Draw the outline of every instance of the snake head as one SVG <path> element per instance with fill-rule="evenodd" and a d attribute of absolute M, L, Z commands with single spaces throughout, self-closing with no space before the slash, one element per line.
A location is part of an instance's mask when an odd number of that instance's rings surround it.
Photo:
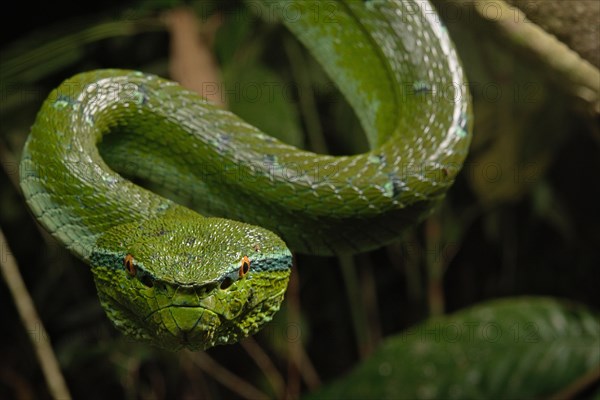
<path fill-rule="evenodd" d="M 206 349 L 215 345 L 235 343 L 244 337 L 256 333 L 264 323 L 270 321 L 283 299 L 289 277 L 292 260 L 291 254 L 282 240 L 273 233 L 265 229 L 239 222 L 217 218 L 205 218 L 178 208 L 164 216 L 140 222 L 117 225 L 101 236 L 91 257 L 92 270 L 102 306 L 117 328 L 136 339 L 146 340 L 159 347 L 175 350 L 185 347 L 194 350 Z"/>

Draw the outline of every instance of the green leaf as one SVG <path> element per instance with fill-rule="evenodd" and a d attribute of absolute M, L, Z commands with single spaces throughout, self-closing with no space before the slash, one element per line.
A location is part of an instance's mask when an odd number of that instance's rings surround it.
<path fill-rule="evenodd" d="M 587 376 L 600 368 L 600 328 L 598 316 L 580 306 L 550 298 L 524 297 L 491 301 L 450 315 L 430 320 L 389 339 L 366 361 L 344 378 L 309 396 L 312 399 L 355 399 L 506 398 L 544 398 L 561 393 L 582 377 Z"/>

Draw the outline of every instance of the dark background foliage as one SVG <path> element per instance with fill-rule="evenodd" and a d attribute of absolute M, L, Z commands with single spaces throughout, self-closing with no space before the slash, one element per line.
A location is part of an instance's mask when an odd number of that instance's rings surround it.
<path fill-rule="evenodd" d="M 0 312 L 3 328 L 0 334 L 0 398 L 49 398 L 30 340 L 50 340 L 74 398 L 164 398 L 187 397 L 227 398 L 241 394 L 230 389 L 236 381 L 214 378 L 219 365 L 273 397 L 285 392 L 292 396 L 343 375 L 372 352 L 382 340 L 432 316 L 449 313 L 493 298 L 526 295 L 554 296 L 599 310 L 600 220 L 596 211 L 600 202 L 600 158 L 597 116 L 590 118 L 560 86 L 550 79 L 542 66 L 523 57 L 495 37 L 471 15 L 446 21 L 469 77 L 474 109 L 474 141 L 465 167 L 440 209 L 421 225 L 408 230 L 395 244 L 366 254 L 336 258 L 297 255 L 295 275 L 284 306 L 274 322 L 250 342 L 208 350 L 208 359 L 186 353 L 172 354 L 129 341 L 116 332 L 100 308 L 89 270 L 40 229 L 29 213 L 16 184 L 20 152 L 35 114 L 46 94 L 65 78 L 83 70 L 111 67 L 138 69 L 169 76 L 169 37 L 159 16 L 181 2 L 157 1 L 124 5 L 120 2 L 17 4 L 18 14 L 3 16 L 20 21 L 13 27 L 2 24 L 0 135 L 0 224 L 49 336 L 22 327 L 7 286 L 0 284 Z M 220 12 L 223 19 L 212 45 L 229 95 L 229 108 L 257 126 L 292 143 L 314 149 L 322 142 L 335 154 L 360 152 L 365 146 L 355 115 L 313 59 L 283 27 L 245 12 L 238 2 L 188 2 L 202 19 Z M 244 93 L 251 84 L 264 89 L 265 82 L 277 89 L 273 95 Z M 113 24 L 106 35 L 86 36 L 80 33 L 107 23 Z M 316 126 L 326 134 L 315 137 L 303 133 Z M 274 362 L 272 368 L 259 363 L 265 353 Z"/>

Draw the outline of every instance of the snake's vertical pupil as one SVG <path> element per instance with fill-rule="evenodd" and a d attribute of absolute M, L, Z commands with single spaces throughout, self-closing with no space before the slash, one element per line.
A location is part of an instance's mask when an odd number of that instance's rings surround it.
<path fill-rule="evenodd" d="M 124 259 L 124 265 L 127 272 L 130 276 L 135 276 L 136 274 L 136 268 L 134 262 L 133 256 L 131 254 L 127 254 Z"/>
<path fill-rule="evenodd" d="M 239 276 L 240 278 L 245 276 L 249 271 L 250 267 L 250 261 L 248 257 L 246 256 L 244 256 L 241 261 L 239 272 Z"/>

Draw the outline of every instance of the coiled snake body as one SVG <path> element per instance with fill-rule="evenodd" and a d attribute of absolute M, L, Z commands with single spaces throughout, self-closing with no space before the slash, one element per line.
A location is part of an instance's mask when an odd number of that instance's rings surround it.
<path fill-rule="evenodd" d="M 464 77 L 455 50 L 432 8 L 425 1 L 337 1 L 334 13 L 314 13 L 316 1 L 282 2 L 295 8 L 294 18 L 281 18 L 291 31 L 312 51 L 353 107 L 365 131 L 372 150 L 364 154 L 348 156 L 320 155 L 294 148 L 260 132 L 231 113 L 214 106 L 172 82 L 135 71 L 103 70 L 80 74 L 68 80 L 50 94 L 39 113 L 24 150 L 21 166 L 21 186 L 32 212 L 48 231 L 91 266 L 101 303 L 116 326 L 128 334 L 166 348 L 202 349 L 235 341 L 254 332 L 277 311 L 284 295 L 291 265 L 291 254 L 286 244 L 296 251 L 323 254 L 355 253 L 393 241 L 403 229 L 420 221 L 443 197 L 461 167 L 470 141 L 469 104 Z M 190 201 L 203 215 L 132 183 L 114 170 L 150 181 Z M 263 1 L 271 7 L 281 2 Z"/>

